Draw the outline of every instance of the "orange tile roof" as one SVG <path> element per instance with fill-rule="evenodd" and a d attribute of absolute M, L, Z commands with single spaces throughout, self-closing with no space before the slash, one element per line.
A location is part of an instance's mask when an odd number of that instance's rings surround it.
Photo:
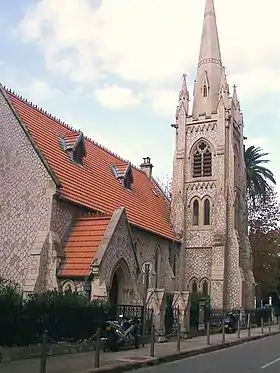
<path fill-rule="evenodd" d="M 85 138 L 86 156 L 83 162 L 83 167 L 70 162 L 66 153 L 59 144 L 59 138 L 62 137 L 74 140 L 79 133 L 65 124 L 10 91 L 4 91 L 13 108 L 31 135 L 46 160 L 48 165 L 60 182 L 59 192 L 64 198 L 89 208 L 112 214 L 117 207 L 125 207 L 129 222 L 148 231 L 172 240 L 177 240 L 169 221 L 170 209 L 170 204 L 165 197 L 154 180 L 150 180 L 145 173 L 135 167 L 132 167 L 133 179 L 132 191 L 126 190 L 116 177 L 112 168 L 115 164 L 120 171 L 125 171 L 128 163 L 89 139 Z"/>
<path fill-rule="evenodd" d="M 83 218 L 78 218 L 69 238 L 65 248 L 66 261 L 62 266 L 59 275 L 63 277 L 88 276 L 90 270 L 90 266 L 94 259 L 101 240 L 110 221 L 111 217 L 81 217 Z"/>

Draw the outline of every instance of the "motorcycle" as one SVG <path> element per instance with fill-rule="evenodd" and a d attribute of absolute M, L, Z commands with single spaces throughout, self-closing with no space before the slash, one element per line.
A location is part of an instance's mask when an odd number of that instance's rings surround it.
<path fill-rule="evenodd" d="M 136 317 L 130 320 L 126 319 L 123 315 L 119 315 L 119 320 L 112 320 L 106 321 L 104 327 L 105 331 L 103 340 L 104 346 L 104 350 L 108 349 L 110 351 L 118 351 L 120 346 L 127 345 L 133 345 L 137 348 L 139 348 L 139 321 Z"/>
<path fill-rule="evenodd" d="M 235 333 L 237 330 L 237 320 L 236 316 L 232 313 L 229 313 L 224 319 L 225 332 L 228 333 Z"/>

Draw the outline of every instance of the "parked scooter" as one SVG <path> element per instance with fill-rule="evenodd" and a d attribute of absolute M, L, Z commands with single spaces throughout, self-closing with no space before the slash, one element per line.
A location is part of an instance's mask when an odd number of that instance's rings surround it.
<path fill-rule="evenodd" d="M 225 316 L 224 320 L 225 330 L 226 333 L 235 333 L 237 330 L 237 319 L 235 315 L 231 312 L 229 314 Z"/>
<path fill-rule="evenodd" d="M 130 320 L 126 319 L 123 315 L 119 315 L 118 320 L 110 321 L 106 321 L 104 326 L 105 328 L 105 332 L 103 340 L 104 344 L 104 349 L 107 349 L 111 351 L 118 351 L 119 347 L 125 345 L 133 345 L 137 348 L 139 348 L 139 321 L 137 317 Z"/>

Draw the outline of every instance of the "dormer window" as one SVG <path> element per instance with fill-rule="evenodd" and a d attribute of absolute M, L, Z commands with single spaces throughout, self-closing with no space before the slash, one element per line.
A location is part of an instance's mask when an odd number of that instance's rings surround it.
<path fill-rule="evenodd" d="M 132 170 L 131 163 L 124 163 L 120 164 L 111 166 L 115 176 L 126 189 L 130 190 L 132 189 L 133 179 L 133 174 Z"/>
<path fill-rule="evenodd" d="M 81 165 L 83 164 L 83 160 L 86 155 L 86 149 L 83 134 L 81 133 L 74 133 L 64 136 L 60 136 L 59 141 L 63 149 L 68 155 L 69 158 L 74 162 Z"/>

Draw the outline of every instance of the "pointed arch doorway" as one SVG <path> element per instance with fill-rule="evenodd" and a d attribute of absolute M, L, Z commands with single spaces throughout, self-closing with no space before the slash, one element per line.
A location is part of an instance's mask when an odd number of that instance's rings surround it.
<path fill-rule="evenodd" d="M 130 291 L 133 287 L 131 275 L 127 264 L 125 260 L 123 258 L 117 262 L 112 273 L 111 280 L 111 284 L 109 294 L 109 298 L 110 302 L 113 306 L 129 304 L 130 302 L 129 295 Z"/>

